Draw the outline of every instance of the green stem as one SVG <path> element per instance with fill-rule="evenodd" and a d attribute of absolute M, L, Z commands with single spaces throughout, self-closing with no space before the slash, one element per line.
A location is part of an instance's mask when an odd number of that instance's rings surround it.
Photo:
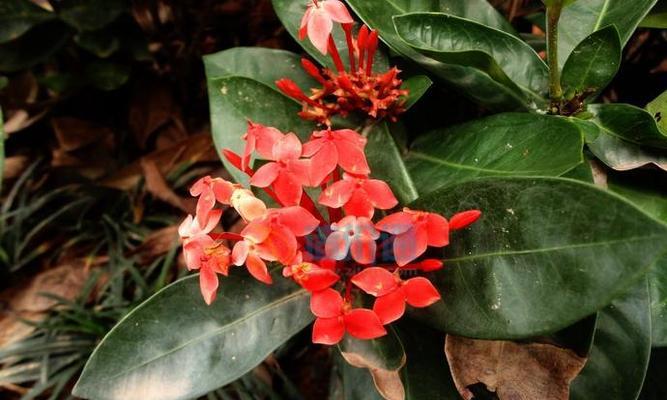
<path fill-rule="evenodd" d="M 560 73 L 558 59 L 558 24 L 561 14 L 562 8 L 562 4 L 560 1 L 556 1 L 553 5 L 547 7 L 547 55 L 549 67 L 550 95 L 552 106 L 559 104 L 563 95 L 560 79 Z"/>

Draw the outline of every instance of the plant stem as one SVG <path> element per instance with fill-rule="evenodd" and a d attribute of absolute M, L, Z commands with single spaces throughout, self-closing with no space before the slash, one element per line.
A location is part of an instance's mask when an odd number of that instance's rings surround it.
<path fill-rule="evenodd" d="M 558 58 L 558 23 L 561 15 L 562 7 L 562 2 L 557 1 L 552 5 L 547 7 L 547 54 L 549 69 L 550 92 L 550 96 L 552 108 L 560 103 L 563 95 L 560 79 L 560 74 Z"/>

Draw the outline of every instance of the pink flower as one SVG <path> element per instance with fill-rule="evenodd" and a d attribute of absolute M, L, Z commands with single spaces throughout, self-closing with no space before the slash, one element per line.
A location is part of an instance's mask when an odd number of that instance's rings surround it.
<path fill-rule="evenodd" d="M 355 131 L 348 129 L 341 130 L 326 130 L 318 131 L 313 133 L 310 141 L 304 144 L 303 149 L 303 155 L 307 157 L 311 157 L 312 169 L 312 186 L 319 186 L 325 178 L 333 172 L 338 164 L 346 172 L 353 174 L 360 175 L 366 175 L 370 173 L 370 169 L 365 156 L 364 150 L 367 140 Z"/>
<path fill-rule="evenodd" d="M 371 220 L 365 217 L 347 216 L 331 226 L 333 232 L 328 236 L 325 246 L 325 252 L 328 258 L 336 260 L 342 260 L 346 258 L 349 251 L 354 260 L 361 264 L 371 264 L 375 259 L 377 246 L 375 241 L 379 238 L 380 234 L 375 228 Z"/>
<path fill-rule="evenodd" d="M 252 153 L 255 151 L 263 157 L 269 160 L 272 156 L 272 150 L 275 143 L 282 138 L 283 134 L 277 129 L 248 121 L 248 129 L 246 133 L 242 138 L 246 141 L 246 143 L 241 161 L 241 170 L 245 170 L 249 165 L 249 161 Z"/>
<path fill-rule="evenodd" d="M 238 186 L 231 183 L 220 178 L 213 178 L 206 176 L 194 183 L 190 190 L 190 194 L 195 197 L 199 197 L 196 209 L 196 217 L 200 225 L 205 225 L 211 211 L 214 207 L 217 201 L 224 204 L 229 204 L 229 199 L 233 190 Z"/>
<path fill-rule="evenodd" d="M 342 207 L 348 215 L 362 216 L 369 218 L 373 217 L 375 208 L 384 210 L 393 208 L 398 202 L 388 185 L 382 181 L 359 176 L 344 174 L 343 180 L 334 183 L 321 193 L 318 202 L 323 205 L 334 208 L 338 208 Z"/>
<path fill-rule="evenodd" d="M 315 0 L 309 4 L 306 12 L 302 18 L 299 32 L 299 36 L 302 41 L 307 36 L 311 42 L 321 53 L 326 55 L 328 52 L 328 41 L 332 31 L 334 21 L 343 24 L 352 24 L 354 21 L 346 7 L 340 0 Z"/>
<path fill-rule="evenodd" d="M 303 150 L 301 143 L 294 133 L 285 134 L 273 144 L 271 155 L 267 158 L 272 161 L 259 168 L 250 179 L 250 183 L 254 186 L 265 188 L 271 186 L 274 190 L 277 197 L 280 202 L 287 206 L 296 205 L 300 203 L 303 192 L 303 186 L 309 184 L 310 161 L 300 159 Z"/>

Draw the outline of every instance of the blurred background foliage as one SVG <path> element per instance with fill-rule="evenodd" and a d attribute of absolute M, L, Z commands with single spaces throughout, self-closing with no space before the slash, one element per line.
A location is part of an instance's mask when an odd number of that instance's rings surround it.
<path fill-rule="evenodd" d="M 193 179 L 204 174 L 226 176 L 211 142 L 202 55 L 237 46 L 259 46 L 300 51 L 279 22 L 269 0 L 1 0 L 0 5 L 0 104 L 4 118 L 4 161 L 0 213 L 0 398 L 69 398 L 71 386 L 98 340 L 131 308 L 185 273 L 178 249 L 176 225 L 194 206 L 186 191 Z M 324 398 L 328 390 L 329 374 L 335 372 L 324 349 L 308 346 L 308 334 L 295 337 L 272 358 L 234 384 L 207 395 L 208 399 L 279 399 Z M 603 100 L 643 105 L 658 96 L 667 83 L 667 30 L 639 29 L 627 47 L 620 73 L 602 96 Z M 539 52 L 544 50 L 544 14 L 540 0 L 496 0 L 492 2 Z M 423 100 L 448 110 L 444 119 L 451 124 L 485 115 L 489 112 L 451 92 L 431 91 Z M 414 126 L 428 127 L 432 119 L 417 110 L 406 115 Z M 234 215 L 225 215 L 226 228 L 233 229 Z M 664 379 L 653 371 L 650 379 Z"/>

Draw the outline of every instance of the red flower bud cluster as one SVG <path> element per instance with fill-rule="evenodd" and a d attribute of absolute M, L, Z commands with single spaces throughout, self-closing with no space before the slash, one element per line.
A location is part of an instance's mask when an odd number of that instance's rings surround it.
<path fill-rule="evenodd" d="M 397 77 L 400 71 L 396 68 L 377 74 L 372 71 L 378 44 L 378 32 L 363 25 L 355 37 L 353 33 L 354 21 L 343 3 L 338 0 L 314 0 L 308 7 L 302 20 L 299 34 L 301 41 L 307 37 L 322 54 L 329 54 L 333 60 L 336 70 L 320 69 L 307 59 L 302 59 L 302 66 L 307 73 L 321 84 L 322 88 L 312 88 L 307 96 L 295 82 L 288 79 L 282 79 L 276 82 L 279 90 L 302 103 L 303 109 L 299 115 L 306 120 L 311 120 L 323 125 L 331 126 L 331 118 L 336 115 L 346 116 L 353 111 L 362 112 L 374 118 L 387 118 L 393 121 L 404 111 L 404 98 L 409 93 L 401 88 L 402 81 Z M 349 72 L 345 67 L 331 33 L 335 22 L 340 23 L 346 37 L 349 60 Z"/>
<path fill-rule="evenodd" d="M 246 146 L 241 156 L 226 149 L 225 154 L 232 164 L 249 175 L 251 185 L 262 189 L 278 203 L 279 208 L 269 208 L 249 190 L 218 178 L 203 177 L 192 188 L 191 193 L 198 198 L 197 215 L 187 217 L 180 228 L 187 268 L 201 271 L 200 279 L 202 295 L 209 305 L 214 299 L 218 286 L 218 275 L 227 275 L 230 265 L 245 266 L 253 277 L 267 284 L 273 283 L 266 263 L 280 263 L 283 267 L 283 275 L 312 293 L 311 310 L 317 318 L 313 328 L 313 342 L 327 344 L 337 344 L 346 332 L 360 339 L 376 338 L 386 333 L 384 326 L 401 318 L 407 306 L 426 307 L 441 299 L 438 291 L 425 276 L 403 279 L 405 271 L 428 272 L 442 268 L 442 262 L 432 259 L 416 260 L 424 255 L 428 247 L 445 247 L 449 242 L 449 230 L 462 229 L 480 217 L 480 211 L 472 210 L 454 215 L 450 221 L 437 214 L 405 208 L 374 222 L 375 210 L 390 210 L 399 204 L 390 187 L 383 181 L 369 178 L 370 170 L 365 154 L 366 138 L 350 129 L 315 131 L 306 143 L 302 143 L 296 135 L 251 122 L 245 135 Z M 216 204 L 229 205 L 235 209 L 247 224 L 239 234 L 213 233 L 223 213 Z M 307 187 L 321 189 L 317 202 L 328 210 L 328 220 L 321 215 L 313 201 L 303 189 Z M 357 307 L 364 293 L 376 298 L 372 309 Z M 267 161 L 256 171 L 249 167 L 253 154 Z M 229 241 L 235 242 L 231 249 L 224 244 Z"/>

